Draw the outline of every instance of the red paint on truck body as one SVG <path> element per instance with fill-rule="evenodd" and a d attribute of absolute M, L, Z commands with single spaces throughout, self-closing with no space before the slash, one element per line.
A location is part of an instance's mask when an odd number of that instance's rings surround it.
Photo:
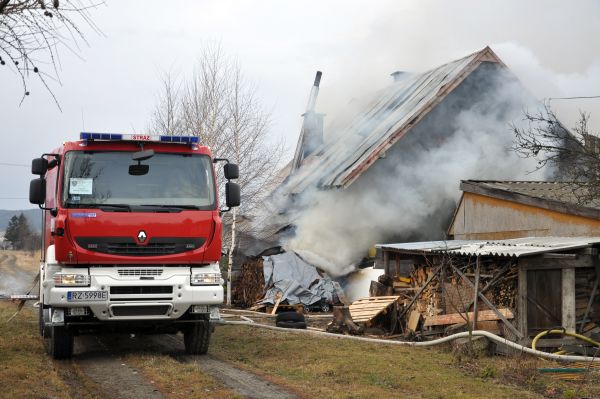
<path fill-rule="evenodd" d="M 64 161 L 59 166 L 51 169 L 46 173 L 46 208 L 56 207 L 58 212 L 55 218 L 48 211 L 44 211 L 44 255 L 49 245 L 55 245 L 56 260 L 62 263 L 73 265 L 108 264 L 127 264 L 134 265 L 169 264 L 188 265 L 218 262 L 221 256 L 221 233 L 222 227 L 217 198 L 213 210 L 184 210 L 174 213 L 140 212 L 117 212 L 103 211 L 97 208 L 63 208 L 61 198 L 64 174 Z M 144 256 L 132 256 L 103 253 L 85 248 L 77 244 L 75 238 L 102 237 L 124 237 L 135 240 L 139 245 L 145 245 L 136 238 L 142 229 L 147 235 L 146 245 L 153 238 L 167 239 L 171 237 L 197 239 L 202 239 L 203 243 L 199 248 L 175 254 Z M 52 152 L 60 155 L 61 161 L 69 151 L 121 151 L 132 152 L 140 151 L 139 142 L 121 141 L 77 141 L 67 142 Z M 209 147 L 153 142 L 143 142 L 144 150 L 153 150 L 157 153 L 202 154 L 212 157 Z M 54 230 L 64 229 L 62 236 L 51 233 L 51 219 L 54 219 Z M 73 213 L 77 214 L 94 213 L 95 217 L 73 217 Z M 211 174 L 215 180 L 214 167 Z"/>

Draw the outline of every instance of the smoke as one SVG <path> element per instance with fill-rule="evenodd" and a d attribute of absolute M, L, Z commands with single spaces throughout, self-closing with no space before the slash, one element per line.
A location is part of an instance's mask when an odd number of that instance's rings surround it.
<path fill-rule="evenodd" d="M 333 276 L 345 275 L 355 268 L 355 263 L 365 256 L 369 247 L 377 243 L 443 239 L 460 195 L 459 186 L 460 180 L 473 179 L 498 180 L 535 180 L 544 178 L 543 172 L 535 172 L 535 161 L 520 158 L 510 150 L 513 138 L 510 123 L 519 124 L 523 116 L 523 109 L 538 106 L 513 76 L 496 70 L 475 73 L 458 89 L 418 124 L 402 139 L 348 188 L 323 191 L 313 187 L 302 194 L 298 202 L 301 209 L 294 221 L 297 233 L 285 245 L 286 249 L 292 249 Z M 337 155 L 341 158 L 349 157 L 355 149 L 356 137 L 348 137 L 355 132 L 348 130 L 330 133 L 330 137 L 347 142 L 346 151 Z M 360 131 L 369 132 L 369 125 L 362 127 Z M 332 126 L 343 126 L 339 121 Z"/>

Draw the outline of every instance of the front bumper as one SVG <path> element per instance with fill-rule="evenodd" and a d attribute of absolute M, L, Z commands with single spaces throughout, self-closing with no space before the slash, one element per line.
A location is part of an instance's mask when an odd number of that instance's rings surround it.
<path fill-rule="evenodd" d="M 153 267 L 137 266 L 135 268 L 153 271 L 150 275 L 142 275 L 122 272 L 125 270 L 130 271 L 136 269 L 130 266 L 124 267 L 89 267 L 90 281 L 90 287 L 56 287 L 51 280 L 46 279 L 43 284 L 44 298 L 44 305 L 56 308 L 87 308 L 99 321 L 138 320 L 176 320 L 186 313 L 192 305 L 219 305 L 223 303 L 223 287 L 220 285 L 190 286 L 190 267 Z M 107 298 L 100 300 L 77 300 L 70 292 L 107 292 L 96 296 Z"/>

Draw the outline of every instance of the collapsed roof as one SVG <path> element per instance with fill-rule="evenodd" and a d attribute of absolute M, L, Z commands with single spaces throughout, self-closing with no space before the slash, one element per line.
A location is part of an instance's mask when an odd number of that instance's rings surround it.
<path fill-rule="evenodd" d="M 465 57 L 420 74 L 407 74 L 382 91 L 378 92 L 363 112 L 359 113 L 344 130 L 343 136 L 327 141 L 315 150 L 313 154 L 304 160 L 299 170 L 289 176 L 282 186 L 283 192 L 287 194 L 299 194 L 312 185 L 321 188 L 346 188 L 352 183 L 413 127 L 417 125 L 434 107 L 442 101 L 455 89 L 483 62 L 494 63 L 507 70 L 505 65 L 490 48 L 486 47 L 482 50 Z M 354 149 L 349 153 L 348 148 Z"/>

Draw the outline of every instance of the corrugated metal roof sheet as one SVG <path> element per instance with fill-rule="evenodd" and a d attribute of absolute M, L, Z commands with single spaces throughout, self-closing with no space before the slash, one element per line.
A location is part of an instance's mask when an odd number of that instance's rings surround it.
<path fill-rule="evenodd" d="M 469 256 L 485 256 L 518 257 L 529 256 L 552 252 L 559 252 L 588 247 L 596 244 L 600 244 L 600 237 L 529 237 L 523 238 L 504 240 L 487 241 L 477 240 L 460 240 L 438 241 L 391 244 L 377 244 L 376 247 L 383 249 L 388 249 L 404 253 L 443 254 L 451 254 Z"/>
<path fill-rule="evenodd" d="M 312 185 L 323 187 L 344 187 L 348 185 L 373 162 L 376 157 L 392 146 L 399 137 L 394 136 L 403 129 L 410 129 L 418 118 L 427 113 L 431 106 L 446 95 L 454 85 L 460 83 L 481 61 L 490 61 L 502 64 L 492 50 L 487 47 L 485 49 L 453 62 L 441 66 L 427 72 L 408 76 L 376 94 L 364 113 L 358 115 L 344 130 L 344 134 L 332 142 L 328 142 L 315 151 L 315 156 L 307 158 L 300 169 L 289 178 L 283 189 L 289 193 L 299 193 Z M 352 153 L 347 150 L 353 148 Z"/>

